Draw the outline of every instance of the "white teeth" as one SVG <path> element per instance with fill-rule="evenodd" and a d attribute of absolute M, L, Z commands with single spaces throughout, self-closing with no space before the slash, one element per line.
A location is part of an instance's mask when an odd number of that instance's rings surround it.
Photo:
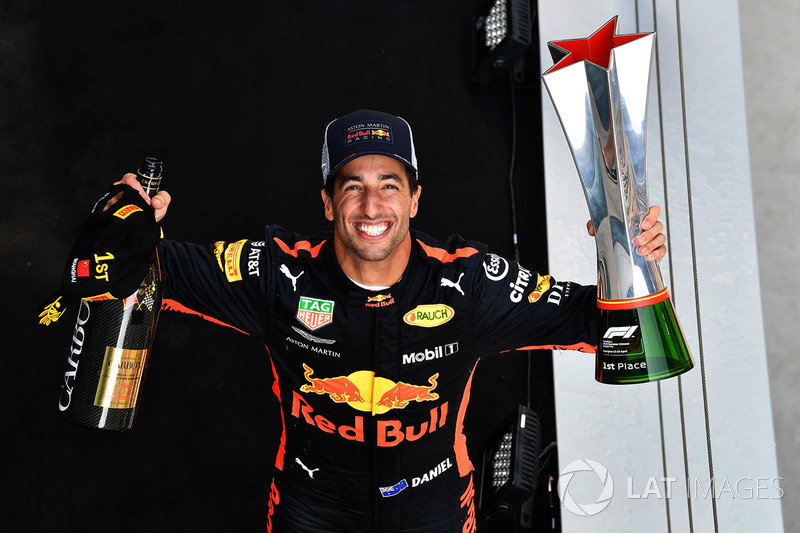
<path fill-rule="evenodd" d="M 370 236 L 377 236 L 382 234 L 388 229 L 389 225 L 387 224 L 383 224 L 379 225 L 358 225 L 356 228 Z"/>

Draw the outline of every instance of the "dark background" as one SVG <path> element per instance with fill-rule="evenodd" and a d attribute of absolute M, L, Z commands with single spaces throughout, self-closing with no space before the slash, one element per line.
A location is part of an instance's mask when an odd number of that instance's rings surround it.
<path fill-rule="evenodd" d="M 423 190 L 420 213 L 411 226 L 440 238 L 452 233 L 487 242 L 494 252 L 513 258 L 509 174 L 512 145 L 512 94 L 506 77 L 479 93 L 470 87 L 471 16 L 487 10 L 491 2 L 474 0 L 309 2 L 188 2 L 94 1 L 44 2 L 0 2 L 0 233 L 2 241 L 3 368 L 0 372 L 3 462 L 0 525 L 1 530 L 64 531 L 76 530 L 176 531 L 264 530 L 278 420 L 267 353 L 254 339 L 192 317 L 162 313 L 136 425 L 129 433 L 111 434 L 76 427 L 62 419 L 56 406 L 77 305 L 49 329 L 36 325 L 39 307 L 57 287 L 68 251 L 93 203 L 123 173 L 134 170 L 144 155 L 156 155 L 165 161 L 164 187 L 174 196 L 164 227 L 169 238 L 199 242 L 261 238 L 266 223 L 278 223 L 296 232 L 326 229 L 319 196 L 321 135 L 330 119 L 360 108 L 380 109 L 405 117 L 413 126 Z M 547 271 L 541 153 L 538 49 L 527 52 L 525 78 L 513 89 L 517 121 L 515 181 L 521 260 L 530 269 Z M 527 355 L 512 354 L 480 363 L 466 429 L 475 464 L 526 395 Z M 554 439 L 550 353 L 533 353 L 532 403 L 545 424 L 545 444 Z"/>

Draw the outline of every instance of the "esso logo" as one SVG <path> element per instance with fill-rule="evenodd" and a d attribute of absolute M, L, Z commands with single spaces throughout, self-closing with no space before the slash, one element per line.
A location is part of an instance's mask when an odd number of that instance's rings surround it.
<path fill-rule="evenodd" d="M 507 260 L 502 257 L 492 253 L 488 253 L 484 258 L 483 267 L 488 279 L 495 282 L 503 280 L 509 272 L 509 264 Z"/>

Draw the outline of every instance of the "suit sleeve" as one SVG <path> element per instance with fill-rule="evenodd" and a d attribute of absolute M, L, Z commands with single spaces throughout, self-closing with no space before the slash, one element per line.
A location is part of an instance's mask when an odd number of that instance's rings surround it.
<path fill-rule="evenodd" d="M 488 252 L 484 257 L 482 272 L 479 268 L 474 279 L 474 294 L 476 298 L 473 317 L 476 352 L 481 356 L 512 350 L 525 349 L 566 349 L 594 353 L 596 343 L 596 286 L 584 286 L 568 281 L 558 281 L 552 277 L 528 270 L 517 263 Z"/>
<path fill-rule="evenodd" d="M 266 260 L 265 245 L 263 241 L 251 241 L 247 239 L 233 242 L 220 241 L 207 246 L 163 240 L 158 248 L 162 277 L 163 295 L 162 310 L 183 312 L 197 315 L 209 321 L 234 328 L 242 332 L 263 338 L 268 324 L 267 270 L 264 265 Z"/>

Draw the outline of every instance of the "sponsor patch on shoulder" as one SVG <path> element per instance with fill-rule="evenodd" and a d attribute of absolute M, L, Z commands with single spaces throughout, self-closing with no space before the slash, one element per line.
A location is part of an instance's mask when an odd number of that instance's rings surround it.
<path fill-rule="evenodd" d="M 487 278 L 491 281 L 500 281 L 505 278 L 509 270 L 509 264 L 507 260 L 502 257 L 492 253 L 487 253 L 484 259 L 483 266 Z"/>
<path fill-rule="evenodd" d="M 528 299 L 529 303 L 534 303 L 539 300 L 544 293 L 550 288 L 550 282 L 551 278 L 549 275 L 542 277 L 537 274 L 537 284 L 534 290 L 529 294 Z"/>
<path fill-rule="evenodd" d="M 246 239 L 242 239 L 242 240 L 229 244 L 224 253 L 225 268 L 224 270 L 226 277 L 229 282 L 239 281 L 242 280 L 242 272 L 240 266 L 241 255 Z"/>

